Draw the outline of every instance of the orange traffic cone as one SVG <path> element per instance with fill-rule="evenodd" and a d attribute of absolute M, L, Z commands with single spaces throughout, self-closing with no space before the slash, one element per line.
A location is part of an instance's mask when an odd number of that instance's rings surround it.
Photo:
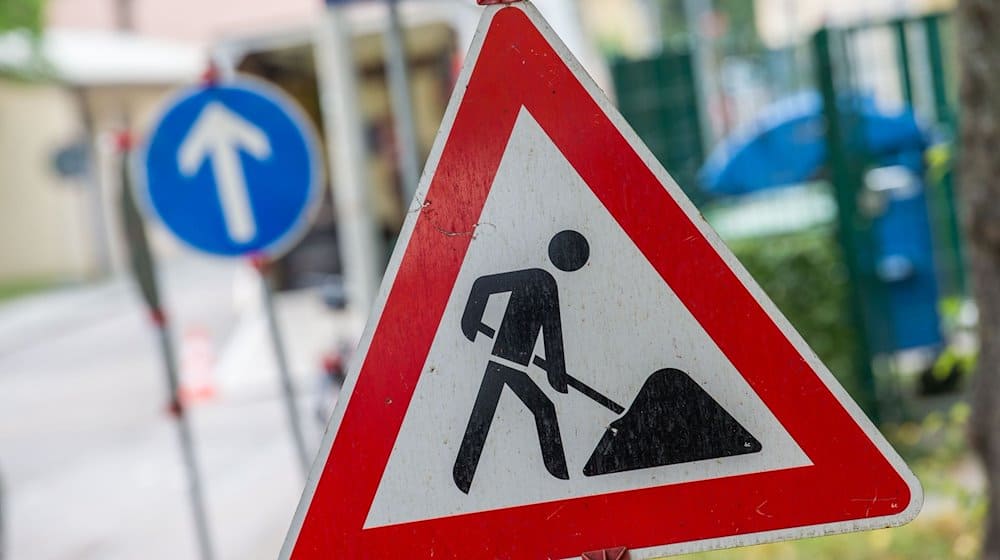
<path fill-rule="evenodd" d="M 216 362 L 216 357 L 212 338 L 208 330 L 201 326 L 194 326 L 186 329 L 181 340 L 180 363 L 180 385 L 178 397 L 183 404 L 190 404 L 206 401 L 216 397 L 216 387 L 214 381 L 214 370 Z"/>

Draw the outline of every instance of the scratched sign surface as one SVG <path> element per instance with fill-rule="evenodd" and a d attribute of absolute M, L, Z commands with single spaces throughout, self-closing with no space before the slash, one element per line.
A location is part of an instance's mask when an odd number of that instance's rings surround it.
<path fill-rule="evenodd" d="M 288 96 L 261 82 L 244 78 L 233 82 L 195 87 L 180 92 L 168 102 L 137 155 L 138 184 L 144 207 L 181 240 L 198 250 L 222 256 L 240 256 L 263 252 L 273 257 L 290 248 L 306 230 L 320 193 L 322 173 L 315 135 L 307 118 Z"/>
<path fill-rule="evenodd" d="M 636 558 L 900 524 L 915 516 L 922 500 L 920 487 L 906 466 L 740 266 L 528 2 L 487 8 L 359 351 L 362 357 L 347 382 L 282 555 L 299 560 L 336 556 L 378 558 L 578 558 L 586 551 L 623 546 Z"/>

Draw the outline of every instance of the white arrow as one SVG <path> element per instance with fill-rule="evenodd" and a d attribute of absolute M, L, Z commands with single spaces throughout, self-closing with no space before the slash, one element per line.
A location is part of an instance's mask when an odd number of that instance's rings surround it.
<path fill-rule="evenodd" d="M 212 102 L 204 108 L 180 146 L 178 154 L 178 166 L 187 177 L 196 174 L 206 159 L 210 159 L 218 191 L 227 230 L 232 240 L 238 242 L 252 241 L 256 233 L 256 226 L 239 155 L 241 149 L 259 160 L 271 156 L 271 147 L 266 134 L 257 127 L 218 102 Z"/>

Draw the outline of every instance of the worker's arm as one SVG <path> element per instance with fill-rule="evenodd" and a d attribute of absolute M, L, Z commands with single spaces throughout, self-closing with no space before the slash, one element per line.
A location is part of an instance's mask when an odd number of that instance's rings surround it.
<path fill-rule="evenodd" d="M 461 321 L 462 331 L 467 339 L 474 342 L 477 334 L 481 332 L 491 338 L 495 335 L 495 330 L 481 322 L 490 296 L 494 294 L 509 291 L 508 282 L 505 274 L 498 274 L 478 278 L 474 283 Z"/>

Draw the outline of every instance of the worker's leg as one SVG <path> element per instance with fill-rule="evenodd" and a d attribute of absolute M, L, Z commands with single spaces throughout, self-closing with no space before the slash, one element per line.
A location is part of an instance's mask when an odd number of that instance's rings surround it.
<path fill-rule="evenodd" d="M 491 425 L 506 378 L 504 374 L 505 367 L 490 361 L 488 365 L 467 426 L 453 469 L 453 478 L 456 484 L 464 493 L 468 493 Z"/>
<path fill-rule="evenodd" d="M 529 377 L 526 373 L 508 368 L 503 368 L 506 383 L 532 413 L 535 419 L 543 461 L 548 472 L 553 476 L 568 481 L 569 476 L 558 424 L 555 407 L 552 402 L 545 394 Z"/>

